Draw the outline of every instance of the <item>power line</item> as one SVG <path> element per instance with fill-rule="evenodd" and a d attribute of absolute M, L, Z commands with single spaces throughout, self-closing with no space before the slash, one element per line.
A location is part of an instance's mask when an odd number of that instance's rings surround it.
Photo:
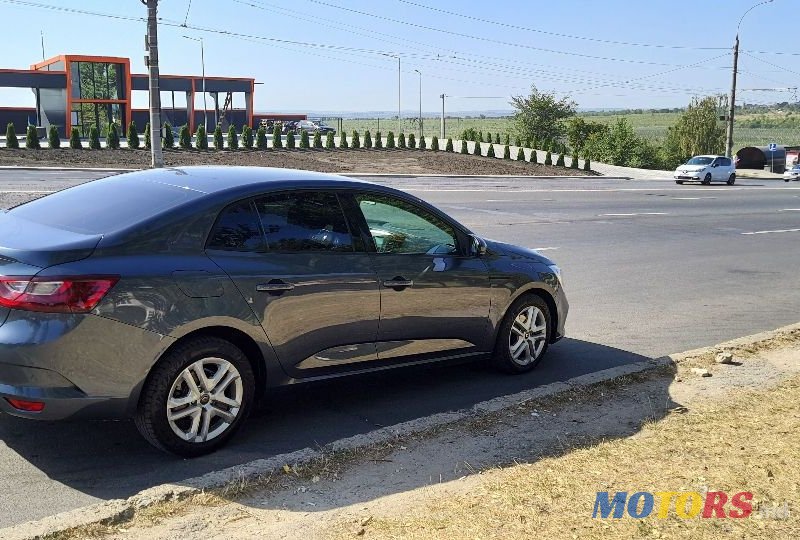
<path fill-rule="evenodd" d="M 777 64 L 768 61 L 743 51 L 743 54 L 758 61 L 771 66 L 782 70 L 795 75 L 800 75 L 800 72 L 793 71 Z"/>
<path fill-rule="evenodd" d="M 470 20 L 498 26 L 556 37 L 588 41 L 607 44 L 629 46 L 673 49 L 696 50 L 727 50 L 729 47 L 693 47 L 687 46 L 631 42 L 619 41 L 567 34 L 516 25 L 482 18 L 446 10 L 422 4 L 408 0 L 398 0 L 399 2 L 420 8 L 448 15 L 459 17 Z"/>
<path fill-rule="evenodd" d="M 328 3 L 321 0 L 306 0 L 312 3 L 390 22 L 409 26 L 435 32 L 507 46 L 557 54 L 587 58 L 597 60 L 621 62 L 647 65 L 670 66 L 675 65 L 648 61 L 597 56 L 580 53 L 543 48 L 525 44 L 509 42 L 478 36 L 460 33 L 439 28 L 431 27 L 376 14 L 353 9 Z"/>
<path fill-rule="evenodd" d="M 188 3 L 187 9 L 184 21 L 184 25 L 185 27 L 188 22 L 188 18 L 192 3 L 192 0 L 189 0 Z"/>

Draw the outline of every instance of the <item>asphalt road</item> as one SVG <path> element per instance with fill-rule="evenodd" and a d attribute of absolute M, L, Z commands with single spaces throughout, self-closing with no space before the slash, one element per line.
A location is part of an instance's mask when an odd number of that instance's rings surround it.
<path fill-rule="evenodd" d="M 327 442 L 426 415 L 466 407 L 485 399 L 635 361 L 705 345 L 799 321 L 800 297 L 800 183 L 742 180 L 735 186 L 677 186 L 670 180 L 548 179 L 381 178 L 385 182 L 429 200 L 486 237 L 542 249 L 562 266 L 571 307 L 567 339 L 553 347 L 537 371 L 522 377 L 505 376 L 479 366 L 467 365 L 414 369 L 278 391 L 229 447 L 211 456 L 186 462 L 150 449 L 129 422 L 77 423 L 36 423 L 0 416 L 0 472 L 7 488 L 0 493 L 0 527 L 108 499 L 125 497 L 162 482 L 175 482 L 219 468 Z M 86 173 L 0 171 L 0 207 L 93 177 Z"/>

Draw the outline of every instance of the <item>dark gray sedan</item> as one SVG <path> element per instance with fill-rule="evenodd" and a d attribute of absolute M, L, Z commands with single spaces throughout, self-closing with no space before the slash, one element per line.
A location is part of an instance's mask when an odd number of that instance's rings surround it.
<path fill-rule="evenodd" d="M 50 420 L 71 417 L 133 417 L 143 436 L 156 447 L 188 457 L 211 452 L 232 437 L 259 398 L 275 386 L 443 360 L 489 359 L 509 373 L 524 373 L 537 366 L 549 345 L 562 337 L 568 309 L 558 266 L 535 251 L 482 239 L 434 207 L 409 194 L 370 183 L 328 175 L 281 169 L 188 167 L 123 174 L 73 187 L 0 213 L 0 410 L 21 417 Z"/>

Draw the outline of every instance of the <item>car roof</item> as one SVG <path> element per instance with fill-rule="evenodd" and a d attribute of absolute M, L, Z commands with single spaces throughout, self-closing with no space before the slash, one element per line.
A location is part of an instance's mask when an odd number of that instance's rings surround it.
<path fill-rule="evenodd" d="M 137 177 L 144 181 L 160 183 L 179 187 L 206 195 L 218 194 L 228 191 L 245 191 L 286 187 L 355 187 L 378 186 L 369 182 L 332 174 L 290 169 L 247 166 L 185 166 L 143 170 L 119 175 L 115 178 L 131 180 Z"/>

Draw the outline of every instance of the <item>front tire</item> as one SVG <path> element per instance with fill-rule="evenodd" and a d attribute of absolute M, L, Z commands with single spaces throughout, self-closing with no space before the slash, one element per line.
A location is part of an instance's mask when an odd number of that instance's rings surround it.
<path fill-rule="evenodd" d="M 214 337 L 200 337 L 183 343 L 167 354 L 153 369 L 144 386 L 135 417 L 135 423 L 143 437 L 156 448 L 185 457 L 195 457 L 213 452 L 225 444 L 238 430 L 252 408 L 255 394 L 255 381 L 250 362 L 240 349 L 228 341 Z"/>
<path fill-rule="evenodd" d="M 676 180 L 676 182 L 675 183 L 679 185 L 683 185 L 684 182 L 680 180 Z"/>
<path fill-rule="evenodd" d="M 508 310 L 499 330 L 494 355 L 494 364 L 500 369 L 509 373 L 516 374 L 528 372 L 535 368 L 540 362 L 547 350 L 552 333 L 551 316 L 547 303 L 540 297 L 532 294 L 523 296 L 513 303 Z"/>
<path fill-rule="evenodd" d="M 707 173 L 702 181 L 702 184 L 705 185 L 709 185 L 711 184 L 712 176 L 710 173 Z"/>
<path fill-rule="evenodd" d="M 727 185 L 734 185 L 735 183 L 736 178 L 735 174 L 731 174 L 729 177 L 729 179 L 727 181 Z"/>

